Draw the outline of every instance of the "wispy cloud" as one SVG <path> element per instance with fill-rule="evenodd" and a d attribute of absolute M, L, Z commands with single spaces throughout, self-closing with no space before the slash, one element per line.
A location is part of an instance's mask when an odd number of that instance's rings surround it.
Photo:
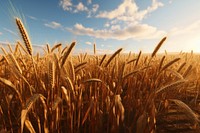
<path fill-rule="evenodd" d="M 81 24 L 75 24 L 73 28 L 69 29 L 68 30 L 73 33 L 77 35 L 83 35 L 92 36 L 97 38 L 108 39 L 122 40 L 131 39 L 150 39 L 160 37 L 162 37 L 165 33 L 166 32 L 157 30 L 157 28 L 150 26 L 146 24 L 142 24 L 134 25 L 121 29 L 121 28 L 117 26 L 112 29 L 108 30 L 104 29 L 100 30 L 96 30 L 92 28 L 89 28 L 85 27 Z"/>
<path fill-rule="evenodd" d="M 60 23 L 53 21 L 51 22 L 43 24 L 47 27 L 54 29 L 62 28 L 62 25 Z"/>
<path fill-rule="evenodd" d="M 86 43 L 85 41 L 85 44 L 90 45 L 92 45 L 92 43 L 87 41 Z"/>
<path fill-rule="evenodd" d="M 13 35 L 17 36 L 17 34 L 13 31 L 9 29 L 5 28 L 3 28 L 4 30 Z"/>
<path fill-rule="evenodd" d="M 71 11 L 72 9 L 72 5 L 73 5 L 71 1 L 72 0 L 60 0 L 59 4 L 63 9 L 63 10 L 67 11 Z"/>
<path fill-rule="evenodd" d="M 4 33 L 0 32 L 0 36 L 1 35 Z"/>
<path fill-rule="evenodd" d="M 39 20 L 37 18 L 33 16 L 27 15 L 27 17 L 33 20 Z"/>

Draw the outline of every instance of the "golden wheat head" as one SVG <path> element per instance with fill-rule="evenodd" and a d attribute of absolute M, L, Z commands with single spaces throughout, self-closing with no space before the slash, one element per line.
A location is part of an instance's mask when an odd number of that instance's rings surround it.
<path fill-rule="evenodd" d="M 20 32 L 26 47 L 29 54 L 32 56 L 32 47 L 31 42 L 29 38 L 28 34 L 22 22 L 19 18 L 16 18 L 16 23 Z"/>
<path fill-rule="evenodd" d="M 154 57 L 159 49 L 160 49 L 161 45 L 163 44 L 167 37 L 164 37 L 159 43 L 154 50 L 151 56 L 152 57 Z"/>

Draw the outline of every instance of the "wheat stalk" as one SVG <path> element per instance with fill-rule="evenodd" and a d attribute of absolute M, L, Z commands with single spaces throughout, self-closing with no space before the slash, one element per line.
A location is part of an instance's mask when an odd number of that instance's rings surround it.
<path fill-rule="evenodd" d="M 2 47 L 0 47 L 4 54 L 5 55 L 7 55 L 8 54 L 4 48 Z"/>
<path fill-rule="evenodd" d="M 12 54 L 13 52 L 12 48 L 10 44 L 8 44 L 9 49 Z"/>
<path fill-rule="evenodd" d="M 36 133 L 36 131 L 35 131 L 33 126 L 30 121 L 26 119 L 25 121 L 25 125 L 30 132 L 31 133 Z"/>
<path fill-rule="evenodd" d="M 21 74 L 22 74 L 22 71 L 16 59 L 13 55 L 12 53 L 7 55 L 9 56 L 8 57 L 9 61 L 13 62 L 12 63 Z"/>
<path fill-rule="evenodd" d="M 14 55 L 16 55 L 19 51 L 19 44 L 17 43 L 15 47 Z"/>
<path fill-rule="evenodd" d="M 18 41 L 17 43 L 23 50 L 28 56 L 29 54 L 25 47 Z"/>

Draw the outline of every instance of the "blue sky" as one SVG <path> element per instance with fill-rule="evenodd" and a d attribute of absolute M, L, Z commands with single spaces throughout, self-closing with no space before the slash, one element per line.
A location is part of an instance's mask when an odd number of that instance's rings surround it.
<path fill-rule="evenodd" d="M 144 52 L 152 52 L 157 43 L 165 36 L 169 37 L 163 46 L 160 51 L 166 50 L 171 52 L 188 51 L 194 50 L 194 52 L 200 52 L 200 13 L 199 15 L 200 4 L 200 0 L 1 0 L 0 7 L 0 43 L 9 42 L 14 44 L 17 40 L 21 40 L 15 22 L 14 17 L 20 17 L 25 24 L 31 39 L 33 45 L 44 45 L 48 43 L 52 46 L 56 43 L 63 43 L 63 45 L 69 44 L 73 41 L 77 42 L 75 50 L 77 52 L 92 52 L 93 44 L 96 42 L 98 53 L 103 53 L 112 52 L 122 47 L 126 53 L 130 51 L 137 52 L 141 50 Z M 15 9 L 11 8 L 13 4 Z"/>

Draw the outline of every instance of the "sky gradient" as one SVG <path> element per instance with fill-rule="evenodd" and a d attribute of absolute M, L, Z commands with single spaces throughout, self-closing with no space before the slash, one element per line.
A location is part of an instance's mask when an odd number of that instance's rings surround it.
<path fill-rule="evenodd" d="M 200 52 L 200 13 L 199 15 L 200 4 L 200 0 L 108 0 L 31 0 L 1 0 L 0 7 L 0 43 L 9 42 L 14 44 L 17 40 L 21 40 L 15 22 L 14 17 L 20 17 L 23 21 L 27 29 L 33 45 L 44 45 L 48 43 L 52 46 L 56 43 L 63 43 L 64 46 L 74 41 L 78 42 L 75 49 L 76 52 L 88 52 L 92 54 L 93 44 L 96 43 L 98 53 L 105 53 L 112 52 L 120 48 L 124 48 L 124 52 L 128 52 L 130 51 L 137 52 L 141 50 L 144 52 L 152 52 L 157 43 L 165 36 L 167 36 L 167 40 L 159 52 L 166 50 L 170 52 L 178 52 L 182 51 L 187 52 L 194 50 L 194 52 Z"/>

